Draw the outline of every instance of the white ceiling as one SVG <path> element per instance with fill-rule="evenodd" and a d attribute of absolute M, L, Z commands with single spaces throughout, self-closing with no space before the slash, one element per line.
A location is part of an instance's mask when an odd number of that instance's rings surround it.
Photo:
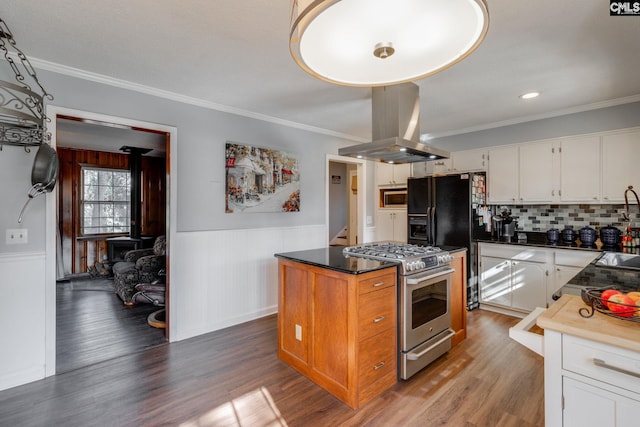
<path fill-rule="evenodd" d="M 360 141 L 371 139 L 371 89 L 335 86 L 307 75 L 292 60 L 288 50 L 289 0 L 117 0 L 88 2 L 84 0 L 1 0 L 0 15 L 10 27 L 19 47 L 34 61 L 47 61 L 195 98 L 228 110 L 292 122 Z M 602 0 L 488 0 L 490 24 L 486 39 L 474 53 L 448 70 L 417 82 L 421 92 L 421 132 L 437 137 L 640 100 L 640 16 L 609 17 L 609 2 Z M 533 89 L 543 92 L 539 98 L 527 101 L 517 98 L 520 94 Z"/>

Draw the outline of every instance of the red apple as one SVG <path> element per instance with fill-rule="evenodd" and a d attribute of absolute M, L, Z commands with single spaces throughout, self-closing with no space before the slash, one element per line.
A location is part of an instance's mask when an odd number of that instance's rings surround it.
<path fill-rule="evenodd" d="M 633 316 L 635 311 L 636 307 L 633 300 L 627 296 L 622 294 L 615 294 L 610 297 L 607 304 L 609 308 L 612 312 L 618 316 L 623 317 L 629 317 Z"/>
<path fill-rule="evenodd" d="M 608 307 L 608 301 L 610 297 L 614 295 L 621 294 L 620 291 L 614 289 L 610 289 L 602 292 L 600 297 L 605 307 Z"/>

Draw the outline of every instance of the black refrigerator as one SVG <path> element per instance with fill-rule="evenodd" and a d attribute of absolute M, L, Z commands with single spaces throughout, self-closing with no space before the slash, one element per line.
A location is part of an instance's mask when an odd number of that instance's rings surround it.
<path fill-rule="evenodd" d="M 479 307 L 478 294 L 478 270 L 477 247 L 475 239 L 490 238 L 491 234 L 485 225 L 483 216 L 478 214 L 478 207 L 486 207 L 486 178 L 484 173 L 461 173 L 463 174 L 417 178 L 410 178 L 407 183 L 408 243 L 421 245 L 442 247 L 453 246 L 467 248 L 467 309 L 471 310 Z"/>

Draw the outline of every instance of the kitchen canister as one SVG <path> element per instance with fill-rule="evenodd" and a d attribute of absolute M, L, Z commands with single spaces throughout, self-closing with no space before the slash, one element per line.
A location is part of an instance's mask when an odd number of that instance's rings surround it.
<path fill-rule="evenodd" d="M 616 246 L 620 243 L 621 231 L 617 228 L 610 225 L 605 227 L 600 228 L 600 237 L 601 241 L 604 246 Z"/>
<path fill-rule="evenodd" d="M 561 234 L 563 243 L 568 244 L 572 244 L 576 241 L 577 235 L 574 229 L 567 226 L 562 230 Z"/>
<path fill-rule="evenodd" d="M 593 245 L 597 237 L 597 235 L 596 230 L 588 226 L 585 226 L 579 230 L 579 234 L 580 240 L 583 245 Z"/>
<path fill-rule="evenodd" d="M 554 228 L 552 228 L 547 231 L 547 239 L 549 243 L 557 243 L 559 239 L 560 233 L 559 229 Z"/>

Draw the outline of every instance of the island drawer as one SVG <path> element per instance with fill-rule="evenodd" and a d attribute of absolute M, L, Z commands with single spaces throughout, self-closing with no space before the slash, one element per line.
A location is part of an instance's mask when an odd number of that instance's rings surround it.
<path fill-rule="evenodd" d="M 359 340 L 365 339 L 375 335 L 387 329 L 396 327 L 397 299 L 396 291 L 395 287 L 386 287 L 378 291 L 365 294 L 359 297 L 358 319 L 359 329 Z"/>
<path fill-rule="evenodd" d="M 359 294 L 367 293 L 390 287 L 395 286 L 396 282 L 396 272 L 394 268 L 392 271 L 386 274 L 383 274 L 365 279 L 359 280 Z"/>
<path fill-rule="evenodd" d="M 635 352 L 591 341 L 568 335 L 563 335 L 563 369 L 624 389 L 640 394 L 640 354 Z"/>
<path fill-rule="evenodd" d="M 395 330 L 392 329 L 374 336 L 359 343 L 359 360 L 358 364 L 359 368 L 359 381 L 360 389 L 363 390 L 369 386 L 388 376 L 392 378 L 392 383 L 395 383 L 397 376 L 397 347 Z"/>

